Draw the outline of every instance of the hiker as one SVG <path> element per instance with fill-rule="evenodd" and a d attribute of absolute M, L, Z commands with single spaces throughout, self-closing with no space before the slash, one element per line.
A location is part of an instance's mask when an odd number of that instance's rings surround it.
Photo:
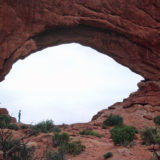
<path fill-rule="evenodd" d="M 20 122 L 21 114 L 21 110 L 19 110 L 18 117 L 18 122 Z"/>

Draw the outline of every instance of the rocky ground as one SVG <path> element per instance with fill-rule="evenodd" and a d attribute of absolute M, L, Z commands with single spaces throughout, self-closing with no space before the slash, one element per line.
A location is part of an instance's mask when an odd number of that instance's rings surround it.
<path fill-rule="evenodd" d="M 159 106 L 141 105 L 135 104 L 127 108 L 123 108 L 123 103 L 117 103 L 110 107 L 99 112 L 93 118 L 89 123 L 80 123 L 71 125 L 59 126 L 62 132 L 67 132 L 70 136 L 71 140 L 80 140 L 86 147 L 85 151 L 83 151 L 80 155 L 76 156 L 67 155 L 67 160 L 102 160 L 104 159 L 103 155 L 108 152 L 112 152 L 114 156 L 109 159 L 112 160 L 150 160 L 153 154 L 151 150 L 153 146 L 148 146 L 142 145 L 141 137 L 139 133 L 135 134 L 134 143 L 126 147 L 120 146 L 114 146 L 114 145 L 110 136 L 110 131 L 111 127 L 107 129 L 102 129 L 102 124 L 105 119 L 112 113 L 114 114 L 118 114 L 122 116 L 126 125 L 130 125 L 135 126 L 138 130 L 142 129 L 146 126 L 154 126 L 153 117 L 160 114 Z M 31 136 L 25 140 L 29 146 L 34 146 L 35 150 L 35 157 L 41 157 L 46 151 L 46 149 L 50 149 L 57 150 L 53 146 L 52 141 L 52 137 L 55 133 L 41 133 L 36 136 Z M 84 135 L 80 135 L 79 132 L 85 128 L 93 130 L 103 136 L 100 138 L 93 136 Z M 29 129 L 23 129 L 16 131 L 12 131 L 15 138 L 19 138 L 24 136 L 28 133 Z M 21 124 L 16 123 L 20 126 Z"/>

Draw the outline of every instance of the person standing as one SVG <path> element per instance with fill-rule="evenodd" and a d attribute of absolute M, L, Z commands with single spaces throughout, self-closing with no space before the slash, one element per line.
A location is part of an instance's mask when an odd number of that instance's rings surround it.
<path fill-rule="evenodd" d="M 18 117 L 18 122 L 20 122 L 21 116 L 21 110 L 19 110 Z"/>

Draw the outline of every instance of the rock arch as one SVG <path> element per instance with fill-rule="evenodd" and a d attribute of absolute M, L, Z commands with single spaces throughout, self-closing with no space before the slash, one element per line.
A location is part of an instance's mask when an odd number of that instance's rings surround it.
<path fill-rule="evenodd" d="M 24 58 L 32 53 L 47 47 L 64 43 L 75 42 L 91 47 L 114 58 L 117 62 L 128 67 L 133 71 L 143 76 L 146 80 L 139 84 L 139 90 L 135 93 L 131 95 L 129 99 L 125 100 L 124 106 L 129 106 L 136 103 L 156 105 L 160 105 L 159 97 L 160 95 L 160 50 L 160 2 L 157 0 L 140 0 L 142 1 L 134 0 L 135 1 L 117 0 L 67 0 L 63 1 L 57 0 L 40 0 L 36 1 L 30 0 L 1 0 L 0 3 L 0 69 L 0 80 L 2 81 L 11 68 L 13 63 L 20 59 Z"/>

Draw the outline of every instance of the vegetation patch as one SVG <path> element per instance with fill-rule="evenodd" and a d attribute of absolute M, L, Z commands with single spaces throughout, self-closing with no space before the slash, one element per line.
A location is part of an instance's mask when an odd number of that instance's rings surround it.
<path fill-rule="evenodd" d="M 64 154 L 60 152 L 53 151 L 49 151 L 46 153 L 45 160 L 65 160 L 65 154 Z"/>
<path fill-rule="evenodd" d="M 107 159 L 113 156 L 112 152 L 106 152 L 108 153 L 104 154 L 104 158 Z"/>
<path fill-rule="evenodd" d="M 126 146 L 134 140 L 135 131 L 136 131 L 135 127 L 131 126 L 117 126 L 115 127 L 110 130 L 111 136 L 112 139 L 115 145 L 119 144 L 120 145 Z"/>
<path fill-rule="evenodd" d="M 160 126 L 160 116 L 156 116 L 155 118 L 154 116 L 154 121 L 155 125 Z"/>
<path fill-rule="evenodd" d="M 54 146 L 58 146 L 66 144 L 69 142 L 69 137 L 68 133 L 63 132 L 62 134 L 57 133 L 56 132 L 52 138 Z"/>
<path fill-rule="evenodd" d="M 37 134 L 41 132 L 43 133 L 56 132 L 60 132 L 60 129 L 55 125 L 54 124 L 52 120 L 45 120 L 47 121 L 43 121 L 31 127 L 32 129 L 33 134 Z"/>
<path fill-rule="evenodd" d="M 28 129 L 30 127 L 27 125 L 23 124 L 19 127 L 22 129 Z"/>
<path fill-rule="evenodd" d="M 69 137 L 68 133 L 62 132 L 64 133 L 58 134 L 60 133 L 55 133 L 53 137 L 52 138 L 54 146 L 57 146 L 55 147 L 59 146 L 58 153 L 61 153 L 61 155 L 65 155 L 67 153 L 74 155 L 78 155 L 79 154 L 83 151 L 85 150 L 85 146 L 81 144 L 81 141 L 77 141 L 69 142 L 70 137 Z"/>
<path fill-rule="evenodd" d="M 149 127 L 145 127 L 144 129 L 140 131 L 143 143 L 142 141 L 142 143 L 146 145 L 150 145 L 155 143 L 155 139 L 156 133 L 157 132 L 155 128 Z"/>
<path fill-rule="evenodd" d="M 17 125 L 13 123 L 14 124 L 11 123 L 7 125 L 9 126 L 6 128 L 14 130 L 19 130 L 19 129 L 18 125 Z"/>
<path fill-rule="evenodd" d="M 81 144 L 81 141 L 74 141 L 70 143 L 68 143 L 67 148 L 67 152 L 73 155 L 77 155 L 81 153 L 81 152 L 85 150 L 85 146 Z"/>
<path fill-rule="evenodd" d="M 85 129 L 79 132 L 80 135 L 88 135 L 95 136 L 101 138 L 101 135 L 100 134 L 95 132 L 95 131 L 87 129 Z"/>
<path fill-rule="evenodd" d="M 107 119 L 103 121 L 102 128 L 105 129 L 109 127 L 107 126 L 111 126 L 122 125 L 123 123 L 123 119 L 120 115 L 116 115 L 110 114 L 108 118 Z"/>
<path fill-rule="evenodd" d="M 12 134 L 13 133 L 9 130 L 2 130 L 1 128 L 0 133 L 0 150 L 3 151 L 3 156 L 4 160 L 32 160 L 32 157 L 34 150 L 33 148 L 29 147 L 20 139 L 13 139 Z"/>
<path fill-rule="evenodd" d="M 11 121 L 11 118 L 10 117 L 6 115 L 1 115 L 0 113 L 0 128 L 7 128 Z"/>

